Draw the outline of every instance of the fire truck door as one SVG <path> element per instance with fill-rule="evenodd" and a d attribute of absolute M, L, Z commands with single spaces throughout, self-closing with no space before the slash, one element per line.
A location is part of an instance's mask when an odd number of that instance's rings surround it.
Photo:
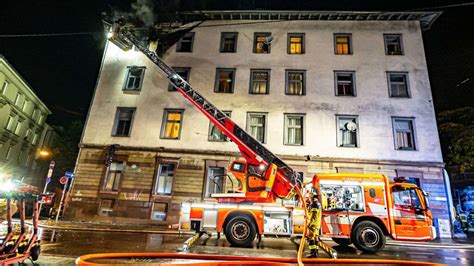
<path fill-rule="evenodd" d="M 430 237 L 431 233 L 431 228 L 428 224 L 428 217 L 426 216 L 425 209 L 420 200 L 420 196 L 418 194 L 416 189 L 407 189 L 403 188 L 397 189 L 395 186 L 392 193 L 394 206 L 393 215 L 393 220 L 395 227 L 396 239 L 418 240 L 422 240 Z"/>

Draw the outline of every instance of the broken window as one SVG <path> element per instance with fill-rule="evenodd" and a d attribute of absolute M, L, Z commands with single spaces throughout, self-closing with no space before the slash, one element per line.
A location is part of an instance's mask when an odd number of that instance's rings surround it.
<path fill-rule="evenodd" d="M 128 66 L 128 70 L 125 85 L 123 89 L 123 90 L 127 91 L 131 91 L 140 90 L 142 85 L 145 69 L 145 67 L 133 66 Z"/>
<path fill-rule="evenodd" d="M 303 145 L 304 125 L 304 115 L 298 114 L 285 114 L 285 135 L 284 144 L 287 145 Z"/>
<path fill-rule="evenodd" d="M 222 133 L 222 131 L 211 122 L 210 123 L 209 129 L 209 133 L 208 140 L 211 141 L 222 142 L 227 141 L 227 137 L 226 135 Z M 231 112 L 229 111 L 223 111 L 223 113 L 224 113 L 229 117 L 231 116 Z"/>
<path fill-rule="evenodd" d="M 251 136 L 255 138 L 257 140 L 263 143 L 265 143 L 266 138 L 265 140 L 266 120 L 266 114 L 258 113 L 248 113 L 247 122 L 247 132 L 249 132 Z"/>
<path fill-rule="evenodd" d="M 303 70 L 287 70 L 286 73 L 286 89 L 285 93 L 288 95 L 305 95 L 305 71 Z"/>
<path fill-rule="evenodd" d="M 124 162 L 112 162 L 109 167 L 107 173 L 107 175 L 104 181 L 103 190 L 106 191 L 111 191 L 115 192 L 119 190 L 119 186 L 124 166 Z"/>
<path fill-rule="evenodd" d="M 384 34 L 385 48 L 387 56 L 388 55 L 403 55 L 403 51 L 402 40 L 401 34 Z"/>
<path fill-rule="evenodd" d="M 271 70 L 251 70 L 251 71 L 250 94 L 269 94 L 270 71 Z"/>
<path fill-rule="evenodd" d="M 408 74 L 406 73 L 394 72 L 387 72 L 388 77 L 389 89 L 390 97 L 407 98 L 409 97 L 408 80 Z"/>
<path fill-rule="evenodd" d="M 336 94 L 338 96 L 355 96 L 354 76 L 354 72 L 349 72 L 335 71 Z"/>
<path fill-rule="evenodd" d="M 254 36 L 254 53 L 270 53 L 271 51 L 271 33 L 255 33 Z"/>
<path fill-rule="evenodd" d="M 235 69 L 229 69 L 219 68 L 217 69 L 216 70 L 216 80 L 215 89 L 214 91 L 218 93 L 233 93 L 234 82 L 235 74 Z"/>
<path fill-rule="evenodd" d="M 158 169 L 155 187 L 155 193 L 153 194 L 165 194 L 170 195 L 172 191 L 173 179 L 175 171 L 175 164 L 160 164 Z"/>
<path fill-rule="evenodd" d="M 192 32 L 187 32 L 189 33 L 185 33 L 183 37 L 179 40 L 177 44 L 177 48 L 176 52 L 192 52 L 193 47 L 194 35 L 196 33 Z"/>
<path fill-rule="evenodd" d="M 187 82 L 189 82 L 190 67 L 173 67 L 173 70 L 182 78 Z M 169 82 L 168 91 L 177 91 L 177 89 L 170 83 Z"/>
<path fill-rule="evenodd" d="M 184 110 L 165 110 L 164 115 L 162 128 L 161 133 L 161 138 L 168 139 L 178 139 L 180 138 L 180 134 L 182 119 L 182 117 Z"/>
<path fill-rule="evenodd" d="M 303 54 L 304 52 L 304 34 L 302 33 L 289 33 L 288 36 L 288 54 Z"/>
<path fill-rule="evenodd" d="M 341 55 L 345 55 L 352 54 L 352 35 L 350 34 L 334 34 L 335 50 L 335 54 Z"/>
<path fill-rule="evenodd" d="M 115 119 L 115 123 L 113 129 L 112 135 L 115 136 L 128 137 L 130 134 L 132 124 L 135 110 L 137 109 L 133 108 L 128 108 L 118 107 L 117 110 Z"/>
<path fill-rule="evenodd" d="M 336 116 L 338 129 L 337 136 L 337 145 L 340 147 L 358 147 L 358 122 L 356 116 Z"/>
<path fill-rule="evenodd" d="M 413 119 L 409 118 L 393 118 L 393 124 L 395 140 L 395 146 L 396 150 L 416 150 L 414 132 Z"/>
<path fill-rule="evenodd" d="M 237 48 L 237 39 L 238 33 L 236 32 L 225 32 L 221 33 L 221 39 L 220 52 L 225 53 L 235 53 Z"/>

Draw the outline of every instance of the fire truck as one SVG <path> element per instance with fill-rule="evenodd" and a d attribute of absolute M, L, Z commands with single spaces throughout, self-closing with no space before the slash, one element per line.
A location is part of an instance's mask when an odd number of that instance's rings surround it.
<path fill-rule="evenodd" d="M 129 27 L 121 20 L 111 24 L 108 39 L 124 51 L 132 49 L 139 50 L 164 72 L 171 85 L 200 111 L 237 146 L 243 159 L 230 164 L 227 172 L 232 176 L 238 185 L 227 193 L 211 195 L 217 200 L 212 203 L 183 203 L 180 220 L 180 230 L 194 230 L 201 233 L 210 230 L 225 234 L 227 240 L 235 246 L 249 246 L 257 236 L 260 241 L 263 234 L 282 235 L 301 235 L 300 249 L 298 253 L 300 259 L 306 235 L 315 235 L 314 229 L 309 229 L 308 213 L 315 200 L 322 202 L 323 208 L 323 233 L 332 237 L 338 244 L 352 244 L 364 251 L 376 252 L 383 248 L 386 234 L 395 239 L 405 239 L 428 240 L 433 238 L 431 214 L 422 191 L 413 185 L 399 181 L 392 183 L 383 175 L 360 175 L 350 174 L 316 175 L 309 184 L 305 184 L 301 175 L 244 130 L 196 90 L 133 34 L 133 27 Z M 319 245 L 328 253 L 328 247 L 318 241 Z"/>

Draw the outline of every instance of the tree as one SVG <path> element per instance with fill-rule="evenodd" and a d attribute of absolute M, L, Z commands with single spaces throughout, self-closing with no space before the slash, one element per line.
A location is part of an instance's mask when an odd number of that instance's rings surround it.
<path fill-rule="evenodd" d="M 444 153 L 444 157 L 448 167 L 456 168 L 461 173 L 474 169 L 474 107 L 465 107 L 456 109 L 444 111 L 438 114 L 438 119 L 441 143 Z"/>
<path fill-rule="evenodd" d="M 55 176 L 58 175 L 63 175 L 67 171 L 73 171 L 75 166 L 76 161 L 79 149 L 78 146 L 82 132 L 84 124 L 82 120 L 74 120 L 64 125 L 66 126 L 56 129 L 59 136 L 54 142 L 52 147 L 52 151 L 56 164 L 54 172 L 55 172 Z"/>

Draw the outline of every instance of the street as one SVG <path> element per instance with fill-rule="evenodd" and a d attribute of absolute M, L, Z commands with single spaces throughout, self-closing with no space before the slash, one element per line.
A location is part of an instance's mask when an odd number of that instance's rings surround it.
<path fill-rule="evenodd" d="M 42 253 L 35 265 L 54 264 L 65 264 L 72 265 L 78 256 L 94 253 L 123 252 L 175 252 L 190 235 L 168 235 L 137 233 L 105 232 L 96 232 L 41 229 Z M 474 265 L 474 249 L 454 249 L 401 246 L 387 245 L 383 251 L 376 255 L 362 254 L 353 247 L 343 249 L 330 240 L 326 242 L 337 250 L 340 258 L 368 258 L 391 259 L 409 260 L 442 263 L 449 265 Z M 234 248 L 229 246 L 224 237 L 218 241 L 214 235 L 204 246 L 202 243 L 205 237 L 196 245 L 191 247 L 190 253 L 212 254 L 244 256 L 289 257 L 296 257 L 296 246 L 286 238 L 263 238 L 262 242 L 257 248 L 256 241 L 252 248 Z M 326 256 L 321 251 L 320 256 Z M 144 261 L 148 263 L 157 261 Z"/>

